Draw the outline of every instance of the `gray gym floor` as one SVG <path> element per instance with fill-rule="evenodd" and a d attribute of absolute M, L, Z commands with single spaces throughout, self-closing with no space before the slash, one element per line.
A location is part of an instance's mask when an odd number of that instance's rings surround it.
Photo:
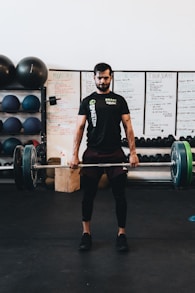
<path fill-rule="evenodd" d="M 118 254 L 115 249 L 115 240 L 117 231 L 114 204 L 110 188 L 99 190 L 96 198 L 92 223 L 93 247 L 91 251 L 86 253 L 79 253 L 78 248 L 81 235 L 81 206 L 82 190 L 70 194 L 55 192 L 40 186 L 36 191 L 29 192 L 16 190 L 15 184 L 1 184 L 0 207 L 0 293 L 32 293 L 99 292 L 158 293 L 188 293 L 194 292 L 195 284 L 194 274 L 195 270 L 195 222 L 188 219 L 195 214 L 195 188 L 180 190 L 175 190 L 172 186 L 148 185 L 128 185 L 126 190 L 128 205 L 127 233 L 130 249 L 129 254 Z"/>

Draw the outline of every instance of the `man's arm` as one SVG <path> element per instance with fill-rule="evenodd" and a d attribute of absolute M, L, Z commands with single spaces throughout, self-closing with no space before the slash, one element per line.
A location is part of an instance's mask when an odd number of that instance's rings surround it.
<path fill-rule="evenodd" d="M 122 121 L 128 143 L 130 151 L 130 154 L 129 161 L 132 167 L 133 166 L 137 166 L 139 162 L 139 160 L 136 153 L 136 149 L 134 133 L 133 128 L 131 121 L 130 114 L 123 114 L 122 117 Z"/>
<path fill-rule="evenodd" d="M 77 167 L 77 166 L 79 163 L 79 150 L 83 135 L 85 127 L 86 121 L 86 116 L 84 115 L 78 115 L 77 120 L 75 132 L 73 142 L 73 149 L 72 158 L 70 162 L 70 167 L 72 168 Z"/>

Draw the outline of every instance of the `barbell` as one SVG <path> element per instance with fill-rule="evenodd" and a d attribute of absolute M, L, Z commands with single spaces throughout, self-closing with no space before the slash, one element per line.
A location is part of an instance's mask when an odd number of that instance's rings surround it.
<path fill-rule="evenodd" d="M 38 179 L 38 170 L 42 169 L 55 168 L 70 168 L 70 165 L 44 165 L 38 164 L 38 159 L 36 149 L 33 145 L 27 145 L 24 147 L 21 145 L 17 145 L 14 151 L 13 158 L 13 166 L 5 166 L 0 169 L 13 169 L 15 183 L 18 189 L 24 189 L 31 190 L 36 188 Z M 140 167 L 170 167 L 171 177 L 174 186 L 178 188 L 179 187 L 185 187 L 190 185 L 192 180 L 193 167 L 194 163 L 192 160 L 192 154 L 190 144 L 186 141 L 175 141 L 171 147 L 171 162 L 155 162 L 139 163 L 139 165 L 136 169 Z M 79 164 L 78 168 L 97 167 L 106 168 L 120 166 L 129 169 L 131 168 L 129 163 L 100 163 L 96 164 Z"/>
<path fill-rule="evenodd" d="M 14 176 L 16 185 L 20 188 L 25 188 L 29 190 L 35 189 L 37 185 L 37 176 L 38 170 L 42 169 L 53 168 L 70 168 L 70 165 L 42 165 L 38 164 L 38 161 L 36 149 L 33 145 L 26 145 L 25 147 L 17 146 L 14 152 L 14 157 L 13 161 L 14 169 Z M 171 162 L 163 162 L 140 163 L 139 166 L 142 167 L 170 167 L 171 177 L 173 183 L 175 187 L 182 187 L 190 185 L 192 178 L 192 169 L 193 165 L 191 147 L 187 141 L 177 141 L 172 144 L 171 151 Z M 100 163 L 98 164 L 79 164 L 78 167 L 80 168 L 95 167 L 99 167 L 104 168 L 118 166 L 130 168 L 130 163 Z"/>

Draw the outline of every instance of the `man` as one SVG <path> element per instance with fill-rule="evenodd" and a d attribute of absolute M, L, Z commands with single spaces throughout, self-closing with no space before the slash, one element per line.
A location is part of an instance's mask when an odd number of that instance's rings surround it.
<path fill-rule="evenodd" d="M 129 145 L 130 153 L 129 160 L 131 167 L 136 167 L 139 162 L 136 152 L 134 133 L 128 107 L 126 101 L 122 96 L 118 95 L 110 90 L 110 85 L 112 80 L 113 74 L 111 66 L 105 63 L 98 63 L 94 69 L 94 78 L 97 91 L 82 100 L 79 111 L 73 145 L 73 153 L 70 165 L 71 168 L 76 168 L 79 163 L 79 150 L 87 120 L 88 123 L 87 132 L 87 147 L 83 154 L 82 160 L 82 164 L 89 163 L 93 164 L 98 163 L 121 163 L 126 161 L 126 157 L 121 147 L 121 131 L 120 124 L 122 122 Z M 128 246 L 125 229 L 126 224 L 127 204 L 125 194 L 125 190 L 127 171 L 121 166 L 113 167 L 104 168 L 98 167 L 88 167 L 82 169 L 82 186 L 83 190 L 82 211 L 82 219 L 83 233 L 79 248 L 82 251 L 90 250 L 92 245 L 92 240 L 90 226 L 92 215 L 94 199 L 98 188 L 98 183 L 103 173 L 107 173 L 108 178 L 110 182 L 116 206 L 116 214 L 118 225 L 118 231 L 116 241 L 116 246 L 118 251 L 123 252 L 128 251 Z"/>

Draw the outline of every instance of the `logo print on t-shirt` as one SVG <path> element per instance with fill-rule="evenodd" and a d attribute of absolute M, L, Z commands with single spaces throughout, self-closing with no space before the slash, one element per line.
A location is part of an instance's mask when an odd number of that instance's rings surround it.
<path fill-rule="evenodd" d="M 96 127 L 97 120 L 97 116 L 95 106 L 96 101 L 97 100 L 93 99 L 89 101 L 89 107 L 91 114 L 91 119 L 93 127 Z"/>
<path fill-rule="evenodd" d="M 116 105 L 117 104 L 117 100 L 113 98 L 105 98 L 105 100 L 106 104 L 111 105 Z"/>

